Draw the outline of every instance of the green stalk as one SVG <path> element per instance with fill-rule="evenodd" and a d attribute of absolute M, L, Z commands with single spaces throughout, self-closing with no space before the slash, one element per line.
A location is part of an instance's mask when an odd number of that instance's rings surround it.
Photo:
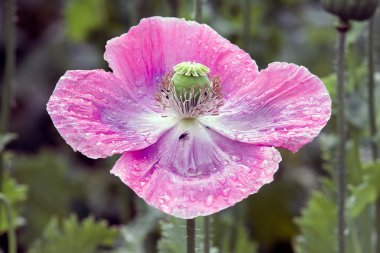
<path fill-rule="evenodd" d="M 376 120 L 375 96 L 375 91 L 374 68 L 374 47 L 373 43 L 374 39 L 374 17 L 368 22 L 368 106 L 370 126 L 370 142 L 373 161 L 378 158 L 378 148 L 375 139 L 377 133 Z"/>
<path fill-rule="evenodd" d="M 14 76 L 15 54 L 15 29 L 14 22 L 15 4 L 14 0 L 7 0 L 6 3 L 5 31 L 6 37 L 6 49 L 5 55 L 6 59 L 5 68 L 5 75 L 2 90 L 2 102 L 1 106 L 0 127 L 0 134 L 5 134 L 7 130 L 9 122 L 10 101 L 11 93 L 11 89 L 12 83 Z M 2 152 L 0 155 L 0 192 L 2 192 L 3 184 L 4 162 L 4 157 Z"/>
<path fill-rule="evenodd" d="M 187 253 L 195 253 L 195 219 L 193 218 L 194 219 L 190 219 L 186 220 L 187 240 Z"/>
<path fill-rule="evenodd" d="M 243 35 L 242 33 L 243 40 L 243 45 L 242 43 L 243 49 L 244 49 L 248 52 L 250 52 L 249 47 L 250 39 L 249 35 L 250 29 L 250 23 L 251 11 L 250 13 L 251 7 L 251 0 L 244 0 L 243 3 Z"/>
<path fill-rule="evenodd" d="M 204 253 L 209 253 L 210 251 L 210 222 L 211 224 L 210 218 L 209 216 L 205 216 L 204 219 Z"/>
<path fill-rule="evenodd" d="M 8 243 L 9 253 L 16 253 L 17 250 L 16 235 L 12 220 L 11 206 L 9 202 L 2 193 L 1 195 L 0 193 L 0 202 L 4 207 L 6 215 L 6 219 L 8 223 L 8 232 L 7 230 L 8 236 Z"/>
<path fill-rule="evenodd" d="M 345 46 L 346 34 L 349 29 L 349 24 L 347 20 L 340 19 L 340 21 L 336 28 L 339 34 L 338 43 L 337 79 L 338 83 L 337 91 L 339 104 L 338 109 L 338 131 L 339 139 L 338 162 L 337 174 L 338 186 L 338 253 L 345 253 L 345 240 L 344 236 L 345 222 L 344 212 L 345 206 L 346 176 L 345 160 L 346 156 L 346 135 L 345 126 L 346 122 L 345 115 L 345 96 L 344 92 L 345 80 L 344 76 L 345 70 Z"/>
<path fill-rule="evenodd" d="M 202 0 L 194 0 L 194 17 L 195 21 L 200 22 L 201 22 L 202 16 Z"/>
<path fill-rule="evenodd" d="M 373 162 L 378 159 L 378 147 L 375 139 L 377 134 L 376 119 L 375 95 L 374 64 L 374 42 L 373 44 L 374 38 L 374 17 L 368 22 L 368 51 L 367 55 L 368 59 L 368 105 L 370 128 L 370 144 Z M 375 205 L 376 213 L 376 252 L 380 253 L 380 198 L 378 198 Z"/>

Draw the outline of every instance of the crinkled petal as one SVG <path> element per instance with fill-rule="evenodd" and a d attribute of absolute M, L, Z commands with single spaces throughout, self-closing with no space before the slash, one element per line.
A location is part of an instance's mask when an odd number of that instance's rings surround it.
<path fill-rule="evenodd" d="M 240 90 L 236 97 L 228 101 L 222 109 L 220 115 L 216 116 L 204 116 L 199 119 L 202 123 L 229 138 L 243 142 L 259 145 L 272 146 L 285 148 L 294 152 L 307 143 L 311 142 L 319 133 L 326 124 L 330 117 L 331 113 L 331 99 L 324 85 L 320 79 L 311 73 L 304 67 L 286 63 L 274 63 L 269 65 L 267 69 L 261 71 L 259 77 L 250 85 Z"/>
<path fill-rule="evenodd" d="M 120 153 L 130 150 L 142 149 L 156 142 L 160 135 L 175 124 L 175 120 L 169 117 L 164 118 L 159 115 L 130 97 L 129 93 L 125 90 L 123 82 L 118 79 L 111 73 L 100 70 L 84 71 L 86 70 L 79 70 L 77 71 L 68 71 L 65 75 L 61 77 L 47 105 L 47 109 L 55 126 L 66 141 L 75 150 L 77 150 L 89 157 L 94 158 L 106 157 L 116 153 Z"/>
<path fill-rule="evenodd" d="M 258 76 L 258 69 L 256 63 L 252 60 L 248 54 L 222 37 L 210 27 L 204 24 L 199 24 L 193 21 L 186 21 L 183 19 L 173 18 L 153 17 L 144 19 L 136 26 L 131 28 L 126 34 L 108 41 L 106 48 L 105 57 L 116 76 L 135 88 L 148 97 L 154 93 L 163 75 L 169 72 L 177 64 L 186 61 L 194 61 L 208 66 L 211 70 L 211 76 L 218 75 L 221 79 L 223 92 L 227 97 L 236 91 L 239 87 L 251 82 Z"/>
<path fill-rule="evenodd" d="M 182 218 L 190 218 L 207 215 L 214 213 L 231 206 L 259 190 L 263 185 L 272 181 L 274 174 L 277 170 L 281 157 L 277 150 L 271 147 L 260 147 L 231 140 L 199 124 L 186 125 L 181 123 L 174 128 L 165 133 L 157 143 L 145 149 L 137 151 L 125 152 L 117 162 L 111 172 L 117 176 L 149 204 L 169 214 Z"/>

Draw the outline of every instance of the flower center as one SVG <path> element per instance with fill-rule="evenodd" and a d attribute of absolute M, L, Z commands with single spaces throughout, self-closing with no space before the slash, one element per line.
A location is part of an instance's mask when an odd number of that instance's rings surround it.
<path fill-rule="evenodd" d="M 156 94 L 156 98 L 162 106 L 164 110 L 174 110 L 181 118 L 194 118 L 200 115 L 209 114 L 214 115 L 218 114 L 218 110 L 223 104 L 223 96 L 221 92 L 220 80 L 219 77 L 215 76 L 210 79 L 210 69 L 206 66 L 202 64 L 194 62 L 183 62 L 174 66 L 172 71 L 166 74 L 159 85 L 161 90 Z"/>

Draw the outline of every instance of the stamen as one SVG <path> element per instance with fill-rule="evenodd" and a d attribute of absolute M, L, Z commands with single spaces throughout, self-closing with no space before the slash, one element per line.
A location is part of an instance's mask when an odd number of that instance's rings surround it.
<path fill-rule="evenodd" d="M 211 79 L 210 86 L 197 85 L 196 87 L 192 87 L 188 89 L 184 89 L 179 92 L 176 89 L 172 81 L 173 71 L 164 76 L 161 83 L 159 85 L 159 92 L 156 93 L 155 98 L 162 106 L 163 110 L 172 110 L 180 116 L 184 118 L 194 118 L 200 115 L 218 115 L 219 109 L 223 104 L 223 95 L 221 91 L 220 79 L 216 76 Z"/>

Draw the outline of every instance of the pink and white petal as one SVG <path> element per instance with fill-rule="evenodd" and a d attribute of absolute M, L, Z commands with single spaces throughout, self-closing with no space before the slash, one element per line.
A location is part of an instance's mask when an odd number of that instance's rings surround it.
<path fill-rule="evenodd" d="M 68 71 L 60 79 L 47 105 L 47 109 L 56 128 L 69 145 L 75 150 L 79 151 L 85 155 L 92 158 L 99 158 L 108 156 L 130 150 L 142 149 L 156 142 L 159 137 L 168 129 L 175 125 L 175 119 L 168 117 L 164 118 L 130 97 L 129 93 L 124 89 L 122 81 L 114 77 L 112 73 L 106 72 L 102 70 L 80 70 L 76 71 Z"/>
<path fill-rule="evenodd" d="M 137 89 L 143 94 L 152 96 L 156 90 L 156 86 L 160 81 L 164 74 L 168 73 L 177 64 L 186 61 L 193 61 L 201 63 L 207 66 L 211 69 L 211 77 L 216 75 L 220 77 L 224 94 L 228 96 L 235 92 L 240 87 L 253 81 L 258 76 L 258 69 L 256 63 L 252 60 L 248 54 L 222 37 L 210 27 L 204 24 L 199 24 L 193 21 L 176 18 L 153 17 L 144 19 L 136 26 L 132 27 L 127 33 L 122 35 L 107 42 L 106 51 L 104 56 L 116 76 L 130 85 L 132 89 Z"/>
<path fill-rule="evenodd" d="M 111 172 L 117 176 L 149 204 L 169 214 L 185 219 L 212 214 L 233 205 L 252 194 L 257 192 L 263 185 L 272 181 L 274 174 L 277 170 L 281 157 L 278 151 L 271 147 L 261 147 L 230 140 L 217 133 L 198 124 L 185 125 L 181 123 L 163 135 L 158 142 L 144 150 L 125 152 L 117 162 Z"/>
<path fill-rule="evenodd" d="M 218 116 L 204 116 L 199 119 L 203 124 L 232 139 L 247 143 L 285 148 L 295 152 L 304 145 L 312 141 L 326 124 L 331 115 L 331 100 L 326 88 L 320 79 L 309 72 L 306 68 L 292 64 L 276 62 L 269 65 L 267 69 L 261 71 L 259 77 L 250 85 L 240 90 L 236 97 L 227 102 Z"/>

